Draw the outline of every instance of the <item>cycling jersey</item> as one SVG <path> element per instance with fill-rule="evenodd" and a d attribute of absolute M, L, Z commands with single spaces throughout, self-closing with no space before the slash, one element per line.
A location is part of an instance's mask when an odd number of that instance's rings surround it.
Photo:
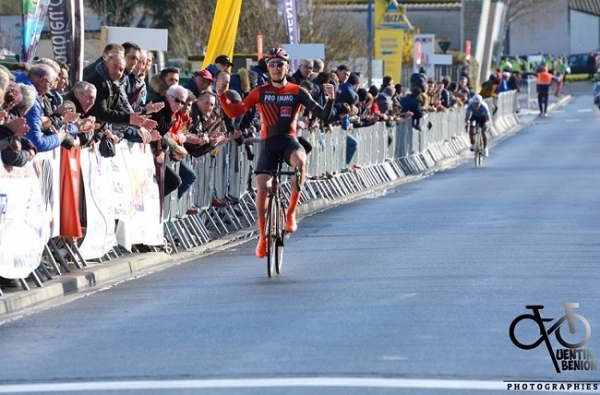
<path fill-rule="evenodd" d="M 304 88 L 292 83 L 287 83 L 284 87 L 278 88 L 269 83 L 255 88 L 239 103 L 233 103 L 227 99 L 225 95 L 220 95 L 219 99 L 226 114 L 232 118 L 239 116 L 250 110 L 257 104 L 261 122 L 261 130 L 260 134 L 262 140 L 277 135 L 296 136 L 296 122 L 302 105 L 315 116 L 327 122 L 331 114 L 334 100 L 328 100 L 324 108 L 319 105 Z"/>
<path fill-rule="evenodd" d="M 490 119 L 490 113 L 487 105 L 485 102 L 481 102 L 479 108 L 475 108 L 473 103 L 469 103 L 466 109 L 466 117 L 468 118 L 472 118 L 485 119 L 486 121 Z"/>

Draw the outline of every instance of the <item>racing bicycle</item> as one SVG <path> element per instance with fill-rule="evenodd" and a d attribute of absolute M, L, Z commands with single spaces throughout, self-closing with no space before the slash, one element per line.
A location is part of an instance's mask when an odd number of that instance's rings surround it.
<path fill-rule="evenodd" d="M 273 277 L 274 273 L 280 274 L 282 269 L 283 261 L 283 254 L 285 241 L 290 235 L 285 231 L 286 225 L 286 202 L 283 197 L 282 176 L 296 176 L 297 187 L 300 189 L 300 173 L 297 168 L 293 168 L 293 171 L 283 171 L 282 167 L 284 162 L 283 157 L 279 155 L 278 162 L 277 171 L 254 171 L 254 174 L 269 174 L 272 178 L 268 194 L 268 202 L 265 223 L 265 230 L 264 234 L 267 239 L 267 272 L 269 277 Z"/>
<path fill-rule="evenodd" d="M 481 127 L 475 120 L 471 120 L 471 126 L 473 127 L 474 137 L 474 159 L 476 167 L 482 167 L 483 163 L 484 150 L 483 132 Z"/>

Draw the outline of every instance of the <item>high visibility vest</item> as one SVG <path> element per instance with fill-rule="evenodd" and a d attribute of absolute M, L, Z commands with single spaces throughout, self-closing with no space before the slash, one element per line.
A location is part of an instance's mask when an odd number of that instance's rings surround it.
<path fill-rule="evenodd" d="M 547 72 L 542 72 L 537 74 L 537 85 L 550 85 L 552 81 L 553 75 Z"/>

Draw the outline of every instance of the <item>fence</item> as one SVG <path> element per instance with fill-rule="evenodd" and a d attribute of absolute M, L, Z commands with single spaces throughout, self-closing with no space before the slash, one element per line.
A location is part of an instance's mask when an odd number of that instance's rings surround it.
<path fill-rule="evenodd" d="M 258 158 L 248 160 L 243 149 L 231 143 L 201 158 L 185 158 L 199 178 L 179 201 L 175 191 L 165 199 L 162 223 L 159 214 L 158 187 L 156 183 L 152 154 L 144 145 L 121 142 L 114 158 L 103 158 L 88 149 L 82 149 L 78 161 L 56 151 L 37 156 L 34 162 L 20 169 L 0 169 L 0 277 L 18 280 L 24 289 L 29 289 L 27 278 L 41 288 L 43 282 L 94 262 L 100 263 L 140 251 L 141 243 L 156 251 L 174 253 L 201 245 L 235 231 L 253 226 L 256 222 L 254 206 L 254 189 L 248 181 Z M 421 124 L 431 123 L 431 128 L 419 132 L 406 122 L 390 128 L 381 123 L 347 132 L 337 127 L 330 134 L 319 131 L 301 132 L 314 146 L 307 163 L 307 181 L 301 195 L 301 204 L 316 199 L 334 200 L 432 167 L 441 159 L 455 156 L 469 146 L 468 138 L 464 130 L 464 108 L 459 108 L 452 112 L 428 114 Z M 493 118 L 492 136 L 497 136 L 517 123 L 515 91 L 500 94 L 496 104 L 498 109 Z M 77 198 L 83 202 L 80 209 L 83 237 L 77 238 L 65 233 L 63 226 L 71 221 Z M 350 165 L 358 165 L 358 170 L 345 173 L 346 134 L 350 133 L 358 140 L 358 149 Z M 83 198 L 65 193 L 64 180 L 79 177 L 75 184 L 83 186 Z M 213 197 L 233 196 L 233 204 L 222 208 L 210 205 Z M 185 215 L 191 204 L 202 209 L 196 215 Z M 75 176 L 63 177 L 67 167 Z M 168 163 L 177 171 L 179 163 Z"/>

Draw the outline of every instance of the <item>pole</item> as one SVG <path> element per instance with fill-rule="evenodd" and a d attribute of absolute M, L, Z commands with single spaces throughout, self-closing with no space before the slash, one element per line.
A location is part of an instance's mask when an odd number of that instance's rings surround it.
<path fill-rule="evenodd" d="M 373 0 L 368 0 L 367 29 L 368 34 L 367 36 L 368 58 L 367 65 L 368 81 L 369 87 L 372 86 L 372 68 L 374 45 L 373 19 Z"/>

